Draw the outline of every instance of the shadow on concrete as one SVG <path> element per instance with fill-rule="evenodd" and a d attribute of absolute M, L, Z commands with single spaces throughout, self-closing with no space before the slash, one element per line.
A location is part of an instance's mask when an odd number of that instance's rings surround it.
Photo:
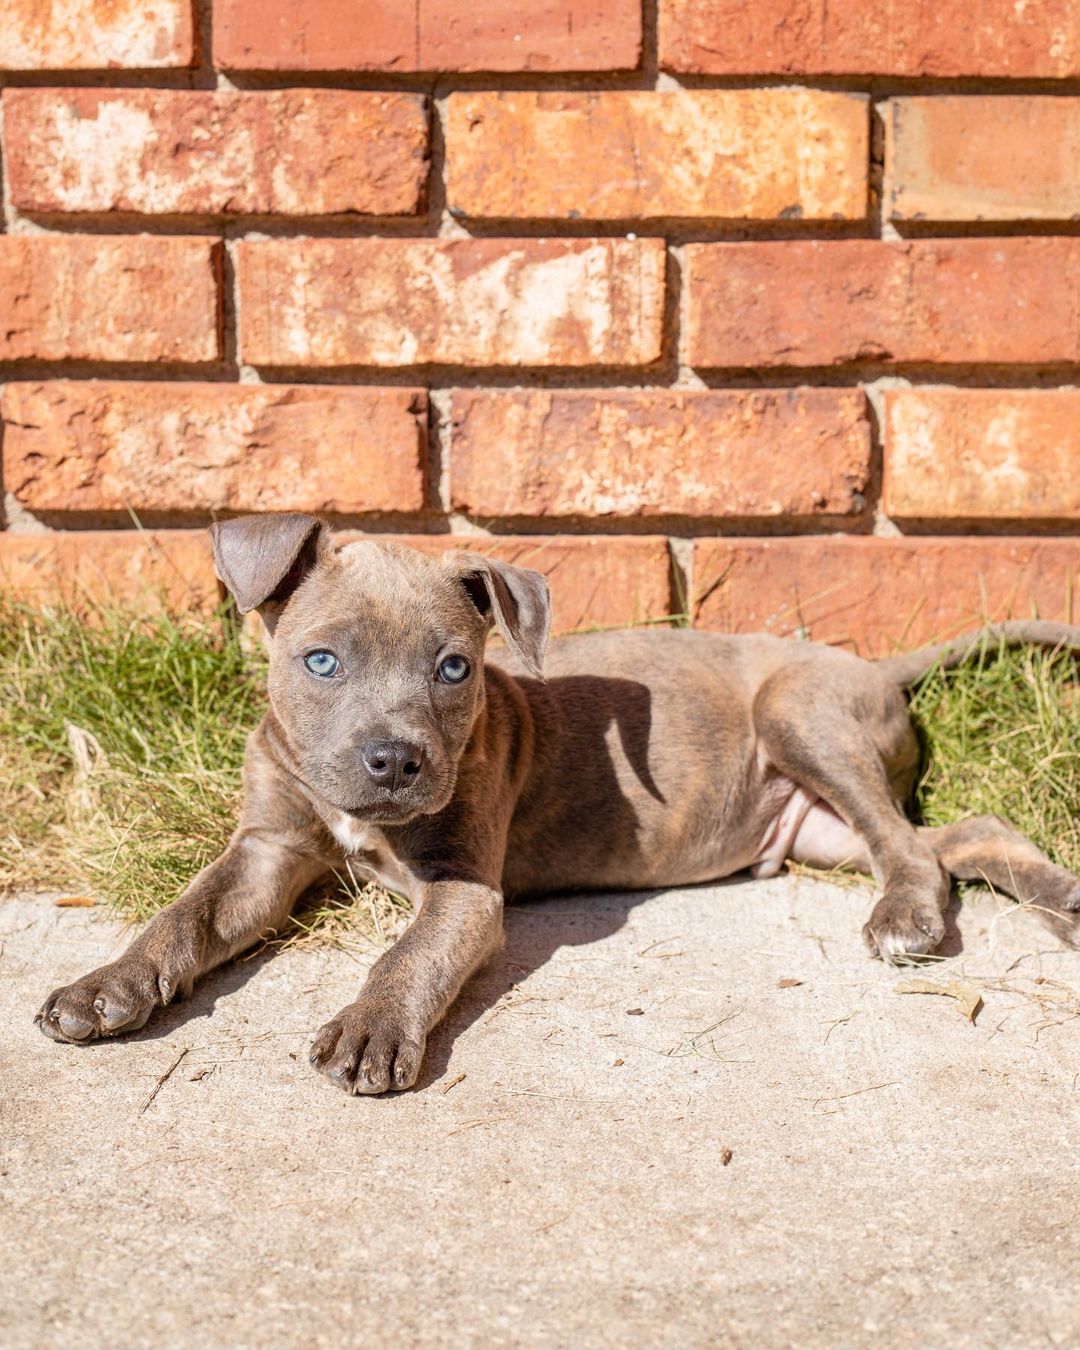
<path fill-rule="evenodd" d="M 465 986 L 429 1039 L 418 1089 L 430 1086 L 445 1074 L 456 1040 L 534 972 L 543 967 L 560 949 L 601 941 L 622 929 L 635 909 L 665 896 L 666 890 L 652 889 L 619 894 L 583 893 L 509 903 L 505 912 L 503 948 Z M 211 1016 L 219 999 L 232 995 L 276 957 L 278 949 L 266 945 L 206 975 L 188 1000 L 173 1004 L 157 1013 L 147 1027 L 126 1037 L 132 1041 L 161 1039 L 186 1023 Z M 954 893 L 945 917 L 946 937 L 926 965 L 963 952 L 963 940 L 956 918 L 962 903 Z M 873 902 L 873 893 L 869 888 L 852 896 L 852 933 L 854 942 Z M 738 890 L 746 876 L 740 875 L 679 890 Z M 716 925 L 724 924 L 724 909 L 717 907 Z M 340 1009 L 328 1006 L 325 1013 L 327 1020 Z"/>
<path fill-rule="evenodd" d="M 267 945 L 234 959 L 206 975 L 198 984 L 188 999 L 175 1002 L 155 1012 L 147 1026 L 139 1031 L 125 1034 L 124 1039 L 133 1043 L 164 1038 L 184 1024 L 210 1018 L 219 999 L 235 993 L 274 959 L 277 949 Z M 104 1040 L 90 1043 L 103 1044 Z"/>

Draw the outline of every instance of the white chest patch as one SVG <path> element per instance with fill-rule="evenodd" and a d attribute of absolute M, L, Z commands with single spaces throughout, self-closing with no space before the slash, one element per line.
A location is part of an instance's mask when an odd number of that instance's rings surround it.
<path fill-rule="evenodd" d="M 324 819 L 336 840 L 351 860 L 356 860 L 353 869 L 358 875 L 371 878 L 389 890 L 412 899 L 413 881 L 411 874 L 392 851 L 384 834 L 378 827 L 352 818 L 344 813 L 338 812 Z"/>
<path fill-rule="evenodd" d="M 343 813 L 338 813 L 332 818 L 327 820 L 327 824 L 338 843 L 349 854 L 356 854 L 386 847 L 386 841 L 381 832 L 369 824 L 354 819 Z"/>

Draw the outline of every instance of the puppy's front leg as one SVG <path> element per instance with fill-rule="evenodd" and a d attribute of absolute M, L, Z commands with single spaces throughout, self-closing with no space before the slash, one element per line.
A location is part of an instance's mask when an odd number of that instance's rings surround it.
<path fill-rule="evenodd" d="M 153 919 L 119 959 L 50 994 L 34 1020 L 53 1040 L 78 1043 L 142 1028 L 154 1009 L 190 992 L 197 978 L 282 926 L 301 893 L 327 870 L 324 861 L 255 832 L 240 830 L 222 855 L 197 875 L 185 892 Z"/>
<path fill-rule="evenodd" d="M 501 940 L 503 899 L 497 888 L 471 882 L 443 881 L 427 884 L 417 898 L 423 903 L 419 915 L 397 943 L 374 964 L 358 998 L 318 1031 L 310 1055 L 311 1063 L 347 1092 L 367 1094 L 410 1088 L 418 1077 L 428 1033 L 441 1018 L 469 976 L 491 954 Z"/>

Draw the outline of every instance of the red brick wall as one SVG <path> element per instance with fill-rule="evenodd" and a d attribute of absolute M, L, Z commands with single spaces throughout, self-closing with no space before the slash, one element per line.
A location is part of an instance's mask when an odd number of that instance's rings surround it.
<path fill-rule="evenodd" d="M 560 628 L 633 622 L 687 610 L 700 625 L 804 633 L 874 651 L 1010 614 L 1080 619 L 1080 391 L 1080 8 L 1071 0 L 940 0 L 932 7 L 880 0 L 128 0 L 0 0 L 0 405 L 4 502 L 0 581 L 37 598 L 85 591 L 210 605 L 218 595 L 202 527 L 221 512 L 303 509 L 438 550 L 457 540 L 548 571 Z"/>

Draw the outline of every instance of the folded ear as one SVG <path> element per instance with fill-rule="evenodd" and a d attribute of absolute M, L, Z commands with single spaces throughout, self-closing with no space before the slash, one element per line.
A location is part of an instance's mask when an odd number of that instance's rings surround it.
<path fill-rule="evenodd" d="M 447 561 L 458 573 L 461 581 L 479 612 L 492 618 L 500 634 L 533 675 L 543 679 L 543 658 L 550 629 L 551 613 L 548 583 L 543 575 L 533 570 L 512 566 L 477 554 L 451 553 L 446 556 Z"/>
<path fill-rule="evenodd" d="M 301 581 L 315 561 L 324 526 L 314 515 L 293 513 L 252 515 L 215 523 L 210 528 L 216 573 L 232 594 L 241 613 L 246 613 L 270 602 L 283 602 Z"/>

